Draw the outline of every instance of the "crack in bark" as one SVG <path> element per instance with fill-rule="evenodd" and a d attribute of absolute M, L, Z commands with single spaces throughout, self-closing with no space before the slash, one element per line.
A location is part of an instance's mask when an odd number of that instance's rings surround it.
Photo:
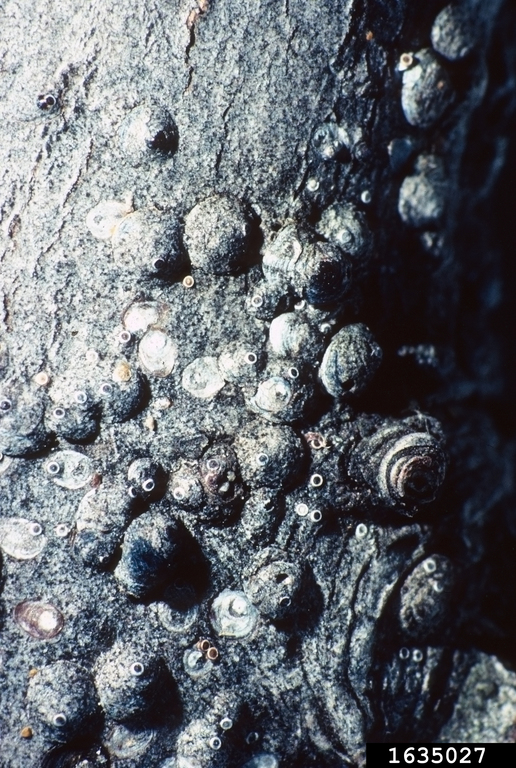
<path fill-rule="evenodd" d="M 189 41 L 185 49 L 185 64 L 188 68 L 187 83 L 183 92 L 183 95 L 187 93 L 191 88 L 193 77 L 194 67 L 190 63 L 190 58 L 191 52 L 196 42 L 196 36 L 195 32 L 197 23 L 200 18 L 208 12 L 209 8 L 209 0 L 197 0 L 197 7 L 192 9 L 189 13 L 186 20 L 186 25 L 190 33 Z"/>
<path fill-rule="evenodd" d="M 228 125 L 227 116 L 234 103 L 232 100 L 229 105 L 225 109 L 222 114 L 223 129 L 224 133 L 224 137 L 222 141 L 221 146 L 217 153 L 214 166 L 215 172 L 218 175 L 221 161 L 228 135 Z"/>

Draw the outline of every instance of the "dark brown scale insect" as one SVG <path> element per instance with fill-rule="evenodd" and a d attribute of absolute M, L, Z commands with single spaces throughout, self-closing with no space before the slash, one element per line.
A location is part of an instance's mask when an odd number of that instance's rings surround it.
<path fill-rule="evenodd" d="M 240 480 L 240 472 L 238 462 L 234 450 L 223 444 L 217 444 L 209 448 L 205 453 L 199 463 L 200 479 L 210 503 L 228 505 L 242 498 L 242 486 Z"/>

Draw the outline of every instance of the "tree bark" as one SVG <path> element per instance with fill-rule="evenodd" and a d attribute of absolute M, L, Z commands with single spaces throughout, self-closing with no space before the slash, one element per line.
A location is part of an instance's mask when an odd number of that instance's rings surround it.
<path fill-rule="evenodd" d="M 127 765 L 168 768 L 364 765 L 366 741 L 430 741 L 445 740 L 514 740 L 512 725 L 493 715 L 493 699 L 515 709 L 515 677 L 478 651 L 514 663 L 514 515 L 513 496 L 514 418 L 509 418 L 514 371 L 510 368 L 511 210 L 515 195 L 506 190 L 514 165 L 516 10 L 510 0 L 411 3 L 404 0 L 256 0 L 243 6 L 223 0 L 34 2 L 4 2 L 0 41 L 0 296 L 0 539 L 2 574 L 0 768 Z M 469 718 L 478 679 L 500 686 L 478 718 Z"/>

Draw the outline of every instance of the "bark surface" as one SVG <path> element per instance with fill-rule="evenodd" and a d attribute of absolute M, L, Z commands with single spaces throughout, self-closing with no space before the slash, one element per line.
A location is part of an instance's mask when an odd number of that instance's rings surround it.
<path fill-rule="evenodd" d="M 0 634 L 0 768 L 61 767 L 193 768 L 363 765 L 366 741 L 514 741 L 515 679 L 490 653 L 509 663 L 514 640 L 514 419 L 508 418 L 515 372 L 510 368 L 509 317 L 511 203 L 506 183 L 514 168 L 516 8 L 509 0 L 416 3 L 405 0 L 258 0 L 242 5 L 223 0 L 36 2 L 5 0 L 0 11 L 0 539 L 2 580 Z"/>

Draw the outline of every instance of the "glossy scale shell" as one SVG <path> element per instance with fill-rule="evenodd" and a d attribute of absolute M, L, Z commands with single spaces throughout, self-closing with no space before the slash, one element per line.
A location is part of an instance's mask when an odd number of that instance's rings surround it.
<path fill-rule="evenodd" d="M 44 532 L 43 526 L 39 522 L 25 518 L 11 517 L 0 518 L 0 547 L 4 553 L 16 560 L 30 560 L 36 558 L 46 547 L 48 540 Z"/>
<path fill-rule="evenodd" d="M 37 640 L 47 640 L 52 639 L 60 634 L 64 626 L 64 617 L 60 610 L 52 604 L 41 601 L 33 601 L 27 600 L 17 604 L 13 612 L 13 616 L 14 620 L 22 630 Z"/>
<path fill-rule="evenodd" d="M 76 490 L 84 487 L 89 484 L 93 477 L 94 473 L 94 464 L 92 460 L 88 455 L 77 450 L 65 449 L 51 453 L 45 462 L 44 467 L 45 473 L 55 485 L 70 490 Z"/>
<path fill-rule="evenodd" d="M 178 345 L 171 336 L 162 329 L 157 327 L 150 327 L 145 333 L 141 339 L 138 346 L 138 359 L 144 370 L 150 375 L 159 378 L 163 378 L 169 376 L 174 370 L 176 365 L 178 354 Z"/>
<path fill-rule="evenodd" d="M 223 389 L 225 382 L 218 365 L 217 357 L 211 356 L 203 356 L 196 358 L 185 367 L 182 374 L 181 382 L 184 389 L 192 396 L 199 399 L 204 399 L 208 400 L 214 397 Z"/>
<path fill-rule="evenodd" d="M 251 410 L 270 422 L 280 424 L 293 424 L 306 415 L 314 395 L 314 388 L 309 369 L 303 365 L 292 364 L 291 361 L 278 359 L 270 362 L 254 394 L 246 399 L 246 403 Z"/>
<path fill-rule="evenodd" d="M 275 547 L 271 547 L 261 551 L 245 569 L 243 576 L 243 585 L 245 593 L 262 614 L 272 619 L 279 620 L 298 610 L 296 603 L 299 599 L 303 583 L 303 568 L 301 563 L 295 562 L 288 558 L 287 553 Z"/>
<path fill-rule="evenodd" d="M 132 205 L 132 201 L 129 199 L 125 201 L 109 200 L 101 201 L 93 208 L 88 213 L 86 219 L 86 226 L 94 238 L 101 240 L 110 240 L 113 235 L 118 224 L 133 210 Z"/>
<path fill-rule="evenodd" d="M 352 285 L 352 267 L 349 257 L 338 247 L 330 243 L 316 241 L 307 245 L 303 250 L 302 256 L 297 264 L 293 282 L 294 289 L 299 296 L 305 299 L 315 307 L 325 307 L 334 305 L 341 300 L 350 292 Z"/>
<path fill-rule="evenodd" d="M 210 620 L 213 627 L 219 636 L 235 638 L 241 638 L 251 634 L 256 626 L 259 617 L 258 612 L 244 592 L 226 589 L 221 592 L 212 603 L 210 611 Z"/>

